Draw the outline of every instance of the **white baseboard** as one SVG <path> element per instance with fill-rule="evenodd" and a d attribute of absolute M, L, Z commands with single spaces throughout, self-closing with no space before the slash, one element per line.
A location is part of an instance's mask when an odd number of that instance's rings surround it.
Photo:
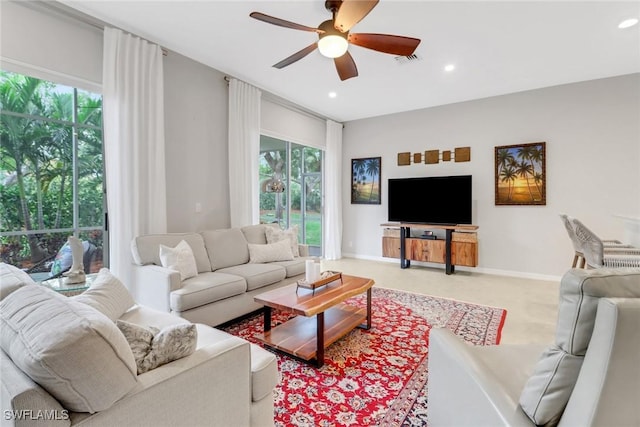
<path fill-rule="evenodd" d="M 523 278 L 536 280 L 560 282 L 562 276 L 548 275 L 540 274 L 536 273 L 507 270 L 478 267 L 473 268 L 469 267 L 456 266 L 456 271 L 464 271 L 503 276 Z M 391 258 L 371 256 L 348 253 L 343 253 L 342 256 L 346 258 L 362 259 L 367 260 L 380 262 L 395 263 L 399 265 L 399 260 Z M 442 264 L 425 263 L 412 261 L 416 265 L 422 265 L 432 267 L 442 266 Z"/>

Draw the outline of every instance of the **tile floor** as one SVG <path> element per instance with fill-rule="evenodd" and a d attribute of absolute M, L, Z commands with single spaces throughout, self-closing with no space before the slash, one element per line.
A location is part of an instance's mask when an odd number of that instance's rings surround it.
<path fill-rule="evenodd" d="M 549 344 L 553 342 L 557 315 L 559 282 L 554 282 L 477 273 L 470 271 L 458 271 L 451 275 L 446 275 L 443 268 L 430 268 L 412 264 L 410 269 L 401 269 L 397 262 L 374 261 L 349 258 L 333 261 L 322 260 L 322 269 L 339 271 L 349 274 L 373 278 L 377 286 L 402 290 L 504 308 L 508 311 L 502 335 L 501 344 L 519 344 L 532 343 Z"/>

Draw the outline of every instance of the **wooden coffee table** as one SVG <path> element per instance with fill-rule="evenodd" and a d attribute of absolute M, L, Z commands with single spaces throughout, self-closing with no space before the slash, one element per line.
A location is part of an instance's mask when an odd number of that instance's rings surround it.
<path fill-rule="evenodd" d="M 371 279 L 346 275 L 342 275 L 342 280 L 337 280 L 313 291 L 293 284 L 254 296 L 256 302 L 264 305 L 264 333 L 255 337 L 267 346 L 308 362 L 315 360 L 315 365 L 320 368 L 324 363 L 324 349 L 357 327 L 371 329 L 371 289 L 375 282 Z M 276 309 L 293 313 L 297 316 L 288 321 L 273 328 L 271 326 L 271 309 Z M 342 303 L 346 300 L 367 291 L 367 308 L 360 308 Z"/>

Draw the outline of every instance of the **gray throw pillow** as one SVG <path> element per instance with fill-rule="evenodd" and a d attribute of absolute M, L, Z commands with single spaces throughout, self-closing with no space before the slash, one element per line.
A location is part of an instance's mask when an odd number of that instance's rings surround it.
<path fill-rule="evenodd" d="M 180 324 L 168 326 L 161 330 L 154 327 L 145 327 L 117 319 L 116 324 L 127 340 L 134 355 L 138 374 L 142 374 L 162 365 L 187 356 L 195 351 L 197 343 L 197 330 L 195 324 Z"/>

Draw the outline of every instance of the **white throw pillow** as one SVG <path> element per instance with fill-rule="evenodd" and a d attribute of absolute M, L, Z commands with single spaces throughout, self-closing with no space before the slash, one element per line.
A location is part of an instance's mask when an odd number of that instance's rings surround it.
<path fill-rule="evenodd" d="M 283 240 L 287 240 L 290 243 L 291 251 L 294 257 L 299 257 L 298 238 L 298 225 L 295 225 L 285 230 L 271 226 L 265 227 L 265 236 L 268 244 L 276 243 Z"/>
<path fill-rule="evenodd" d="M 278 261 L 286 261 L 294 259 L 288 239 L 287 240 L 283 240 L 276 243 L 268 244 L 248 244 L 250 259 L 249 263 L 264 263 Z"/>
<path fill-rule="evenodd" d="M 183 239 L 174 249 L 167 246 L 160 244 L 159 255 L 163 267 L 175 270 L 179 272 L 182 280 L 183 281 L 198 274 L 197 266 L 193 252 L 189 244 Z"/>
<path fill-rule="evenodd" d="M 89 288 L 83 293 L 79 295 L 71 297 L 76 300 L 92 307 L 108 317 L 110 320 L 114 321 L 124 314 L 130 308 L 136 303 L 127 289 L 118 278 L 114 276 L 107 268 L 102 268 Z"/>

